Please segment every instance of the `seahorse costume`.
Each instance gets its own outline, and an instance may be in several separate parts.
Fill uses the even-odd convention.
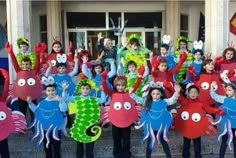
[[[92,142],[96,140],[101,136],[102,130],[102,128],[95,124],[97,123],[100,117],[100,107],[96,98],[94,97],[81,97],[79,96],[75,97],[75,103],[69,103],[69,110],[71,114],[71,111],[75,111],[76,113],[76,117],[71,129],[70,130],[71,137],[75,140],[80,142],[87,143]],[[86,133],[88,132],[94,134],[93,136],[90,136]],[[87,131],[90,130],[92,131]]]

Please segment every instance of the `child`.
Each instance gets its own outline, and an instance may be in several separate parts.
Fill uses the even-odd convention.
[[[102,32],[99,32],[97,36],[98,38],[97,45],[97,49],[98,49],[100,54],[99,57],[101,59],[103,67],[108,70],[110,70],[110,59],[116,60],[117,52],[116,47],[113,46],[111,39],[107,38],[105,38],[102,36]],[[104,39],[103,42],[102,44],[102,39]]]
[[[199,96],[199,88],[194,85],[190,85],[187,89],[187,98],[180,97],[179,101],[181,105],[177,112],[178,115],[174,118],[174,125],[176,129],[180,131],[183,136],[183,147],[182,154],[183,158],[189,158],[190,156],[190,151],[189,153],[191,140],[193,140],[194,146],[194,152],[195,158],[200,158],[202,157],[201,152],[201,135],[205,133],[205,131],[203,130],[200,132],[191,132],[191,136],[187,135],[188,133],[182,131],[189,131],[193,130],[187,125],[193,124],[200,128],[198,129],[203,129],[206,127],[203,127],[203,122],[201,121],[200,120],[205,118],[202,118],[206,116],[201,116],[203,109],[203,115],[205,115],[205,112],[222,115],[224,114],[224,111],[220,109],[213,108],[208,105],[201,102]],[[195,118],[194,113],[196,115],[196,120],[192,120],[195,122],[191,122],[191,119]],[[181,109],[184,109],[182,113],[178,114],[178,111],[181,111]],[[178,116],[182,115],[181,116],[182,119],[178,119]],[[194,110],[191,107],[192,106],[194,106]],[[196,109],[198,109],[198,111],[194,111]],[[198,120],[197,120],[198,117],[200,119]],[[193,114],[191,117],[192,112]],[[189,116],[189,121],[188,119]]]
[[[43,142],[46,158],[61,158],[61,148],[60,150],[61,142],[61,129],[65,135],[67,135],[65,127],[66,127],[65,123],[66,117],[64,114],[67,110],[67,106],[63,100],[58,96],[56,94],[56,85],[52,77],[47,78],[43,77],[42,81],[44,85],[44,89],[46,94],[46,98],[40,101],[38,105],[37,106],[33,103],[32,102],[30,97],[27,97],[27,101],[31,110],[31,111],[35,113],[35,118],[34,123],[30,126],[32,127],[34,126],[36,131],[33,139],[37,137],[37,136],[41,136],[40,137],[38,144],[39,145]],[[40,127],[42,129],[36,129]],[[51,112],[53,114],[50,114],[50,110]]]
[[[227,146],[231,149],[230,145],[233,139],[234,158],[235,156],[236,158],[236,138],[235,134],[236,130],[235,115],[234,113],[236,109],[235,107],[236,103],[236,88],[235,84],[227,84],[225,88],[225,96],[220,95],[215,92],[215,86],[217,86],[215,82],[214,81],[211,85],[211,96],[216,102],[223,104],[219,107],[225,111],[225,115],[220,118],[220,128],[222,132],[218,138],[220,140],[222,137],[221,142],[219,156],[219,158],[224,158]]]
[[[57,85],[56,94],[60,96],[62,93],[62,84],[65,80],[68,84],[69,83],[68,91],[69,95],[72,95],[74,93],[74,89],[75,85],[74,86],[73,76],[75,76],[77,74],[78,70],[78,60],[75,56],[74,60],[75,64],[72,72],[66,73],[67,65],[67,58],[65,54],[59,55],[61,54],[57,54],[57,62],[56,60],[57,73],[53,75],[53,77]],[[53,66],[51,62],[49,62],[49,66],[45,73],[46,78],[47,77],[51,75],[52,66]]]
[[[138,117],[138,111],[133,110],[135,107],[134,103],[131,102],[133,101],[129,96],[129,95],[125,90],[125,89],[127,85],[127,81],[125,77],[123,76],[118,76],[114,81],[114,85],[115,89],[114,91],[108,88],[106,84],[107,71],[102,72],[102,86],[104,90],[104,92],[108,94],[111,98],[111,100],[110,105],[111,109],[116,108],[114,109],[118,108],[119,110],[109,110],[111,113],[108,115],[115,119],[111,119],[112,126],[113,148],[113,154],[115,158],[129,158],[131,157],[130,148],[130,144],[131,124],[135,121],[137,121]],[[140,84],[144,72],[144,68],[142,65],[138,70],[138,77],[134,85],[131,89],[134,93]],[[127,110],[121,107],[121,103],[122,105],[124,101],[125,106],[127,103]],[[137,116],[137,119],[136,117],[132,116]]]
[[[193,56],[191,52],[190,51],[189,49],[188,51],[188,39],[186,37],[182,36],[181,36],[177,38],[176,43],[176,49],[173,54],[175,62],[178,63],[180,59],[180,54],[184,53],[187,54],[187,58],[183,65],[181,67],[175,75],[175,80],[180,83],[184,80],[187,72],[187,67],[191,64],[193,60]],[[181,87],[183,88],[186,86],[184,85]]]
[[[126,90],[128,90],[132,87],[133,87],[136,80],[138,78],[137,65],[134,61],[129,61],[127,64],[127,71],[128,72],[124,73],[124,69],[122,64],[119,64],[117,72],[118,75],[125,75],[127,79],[127,85]],[[141,85],[140,85],[135,93],[139,96],[142,96],[141,91],[146,82],[147,82],[149,73],[149,69],[146,63],[145,64],[145,71],[142,78],[143,78]]]
[[[146,127],[146,125],[143,125],[144,131],[144,140],[149,134],[146,150],[146,158],[151,158],[152,149],[156,139],[156,137],[159,142],[159,138],[162,145],[167,158],[171,158],[171,155],[169,147],[167,142],[168,140],[166,137],[166,131],[170,126],[172,121],[172,117],[170,113],[167,110],[167,106],[176,103],[177,100],[179,95],[180,90],[180,86],[176,85],[175,84],[174,90],[175,88],[175,92],[174,94],[171,98],[165,99],[164,98],[164,91],[160,88],[154,87],[150,87],[150,89],[145,99],[140,97],[139,97],[133,93],[131,93],[131,97],[138,103],[140,103],[145,106],[144,107],[143,111],[141,113],[141,117],[140,119],[143,123],[143,121],[148,122],[150,121],[150,127]],[[159,122],[163,123],[164,126],[165,122],[167,122],[165,127],[162,127]],[[162,114],[156,111],[161,111],[162,109]],[[155,132],[153,137],[151,133]],[[138,127],[139,129],[142,125]]]
[[[95,88],[98,89],[93,81],[88,79],[83,79],[85,80],[82,80],[77,84],[76,91],[79,95],[77,96],[69,96],[66,94],[66,90],[68,86],[66,82],[63,86],[63,97],[66,98],[67,103],[69,101],[74,102],[71,104],[69,104],[69,110],[70,114],[76,113],[76,117],[71,129],[70,128],[71,136],[72,138],[77,141],[77,147],[76,154],[77,158],[83,158],[84,156],[84,144],[86,147],[86,154],[85,154],[87,158],[94,158],[94,141],[98,139],[100,137],[101,133],[101,128],[95,124],[98,122],[100,115],[100,108],[98,104],[101,104],[105,102],[105,95],[102,91],[100,98],[94,97],[89,95],[91,89]],[[95,130],[96,132],[92,131]]]
[[[235,48],[231,47],[227,47],[229,48],[226,48],[223,52],[222,56],[218,57],[215,58],[215,70],[218,71],[222,72],[226,70],[232,70],[236,69],[236,52]],[[235,83],[236,83],[236,77],[234,76],[230,78],[230,82],[231,81]]]
[[[101,77],[101,72],[102,72],[104,68],[101,62],[97,61],[92,63],[92,71],[89,70],[87,64],[88,58],[86,57],[82,57],[83,62],[82,69],[83,74],[88,78],[93,80],[96,84],[96,86],[101,87],[102,78]],[[110,67],[107,80],[107,84],[109,88],[112,88],[112,86],[110,82],[108,81],[114,76],[115,76],[116,71],[116,67],[113,58],[111,58],[109,62]],[[91,94],[89,95],[96,97],[100,97],[101,95],[101,88],[99,91],[91,90]]]

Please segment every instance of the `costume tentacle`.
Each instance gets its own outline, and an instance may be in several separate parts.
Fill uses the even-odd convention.
[[[153,149],[155,142],[155,137],[154,132],[150,124],[149,126],[150,136],[151,142],[150,140],[151,149]]]
[[[225,122],[224,129],[222,133],[218,136],[218,141],[220,141],[223,135],[225,135],[227,132],[227,122]]]
[[[39,136],[40,130],[40,122],[39,121],[35,122],[37,123],[36,126],[34,135],[32,139],[33,140],[37,137]],[[33,127],[33,126],[32,125],[32,127]]]
[[[30,129],[31,128],[35,126],[37,122],[35,118],[34,121],[30,124],[28,128]]]
[[[44,139],[44,130],[42,124],[40,122],[40,129],[39,127],[40,132],[38,145],[39,147],[41,143],[42,143]]]
[[[233,141],[233,136],[231,128],[231,122],[228,120],[227,119],[228,125],[227,126],[228,130],[227,128],[228,132],[228,145],[230,150],[232,150],[231,145],[232,139]]]
[[[60,139],[58,136],[58,128],[57,127],[53,129],[53,135],[52,135],[55,140],[59,141]]]
[[[167,128],[167,127],[166,125],[163,133],[163,139],[167,142],[169,142],[169,140],[167,136],[167,131],[168,133]]]
[[[212,121],[212,125],[216,125],[220,123],[222,119],[222,116],[220,116],[220,117],[217,121],[213,122]]]
[[[46,136],[47,143],[46,144],[46,148],[48,148],[50,142],[50,138],[49,137],[53,127],[53,125],[50,125],[49,129],[47,131],[45,136]]]
[[[162,124],[161,124],[156,137],[157,139],[158,144],[160,144],[160,137],[162,130]]]
[[[133,126],[136,128],[134,129],[139,129],[145,125],[146,121],[144,121],[144,122],[140,124],[139,122],[139,125]]]

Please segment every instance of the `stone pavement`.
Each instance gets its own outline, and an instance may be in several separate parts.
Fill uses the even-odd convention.
[[[26,135],[18,134],[12,134],[9,138],[9,143],[11,158],[45,158],[44,153],[42,148],[36,148],[33,143],[30,142],[32,132],[28,130]],[[112,158],[112,147],[111,128],[109,127],[104,129],[102,136],[95,144],[95,152],[96,158]],[[210,139],[206,136],[202,136],[202,150],[203,158],[217,158],[219,150],[219,142],[217,142],[216,138]],[[145,150],[146,144],[140,144],[141,131],[139,130],[132,129],[131,138],[131,151],[134,158],[145,158]],[[170,145],[172,156],[174,158],[181,158],[182,142],[182,136],[178,132],[174,131],[170,131]],[[62,137],[62,144],[61,146],[62,158],[75,158],[76,142],[69,138]],[[157,150],[153,154],[153,158],[165,158],[161,145],[157,145]],[[233,158],[232,151],[227,150],[227,154],[226,154],[225,158]],[[190,152],[193,153],[193,151]]]

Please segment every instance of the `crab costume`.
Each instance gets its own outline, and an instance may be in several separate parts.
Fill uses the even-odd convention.
[[[222,115],[224,113],[221,109],[213,108],[208,105],[201,102],[198,98],[194,99],[187,98],[185,99],[180,99],[181,106],[177,109],[177,113],[174,117],[174,127],[185,137],[190,139],[194,139],[206,134],[210,136],[213,136],[217,131],[213,125],[212,126],[213,119],[210,115],[206,114],[206,112],[214,114],[218,114]]]
[[[111,98],[110,105],[108,106],[102,107],[101,112],[101,116],[100,120],[102,123],[102,125],[104,125],[109,122],[110,122],[115,126],[121,128],[129,127],[133,122],[138,120],[139,116],[140,106],[135,106],[135,101],[131,98],[129,93],[127,92],[117,92],[112,90],[107,87],[106,82],[107,71],[102,72],[102,85],[105,93],[107,93]],[[142,79],[141,77],[138,77],[133,87],[133,92],[135,92],[140,84]],[[141,66],[138,71],[139,72],[139,76],[143,76],[144,71],[144,67],[142,66]],[[123,76],[117,76],[124,79],[127,79]]]
[[[171,98],[165,99],[161,99],[153,101],[152,100],[150,111],[147,111],[147,109],[143,109],[141,112],[140,120],[139,121],[135,127],[137,129],[143,128],[143,131],[144,135],[142,139],[142,142],[148,138],[150,137],[151,139],[150,144],[151,142],[150,146],[151,150],[153,148],[156,141],[160,144],[160,137],[163,132],[163,138],[167,143],[169,140],[167,136],[168,135],[168,131],[172,123],[172,115],[167,110],[167,106],[173,104],[177,101],[179,94],[176,92]],[[133,93],[132,95],[131,93],[132,98],[138,103],[144,105],[145,105],[146,100],[146,96],[144,94],[143,97],[145,98],[139,97]],[[156,136],[155,138],[154,131],[158,131]]]
[[[40,53],[36,52],[36,62],[34,68],[31,70],[22,70],[17,62],[16,58],[13,52],[12,47],[13,46],[8,43],[6,43],[5,47],[9,54],[12,60],[13,65],[17,74],[16,73],[16,78],[13,84],[13,95],[18,97],[23,100],[26,100],[26,97],[29,96],[34,100],[35,99],[40,95],[42,91],[42,87],[40,81],[37,76],[37,72],[39,71],[39,67],[40,63],[39,58],[39,54]]]
[[[218,137],[219,142],[223,136],[226,134],[228,135],[228,138],[227,143],[231,151],[231,144],[233,139],[233,135],[235,135],[236,133],[232,133],[232,129],[235,129],[236,127],[236,106],[235,108],[236,103],[236,99],[234,98],[230,98],[225,96],[219,95],[214,91],[211,91],[211,95],[214,100],[222,104],[220,107],[220,109],[224,110],[225,114],[225,115],[219,117],[219,119],[213,124],[219,124],[220,126],[220,133]]]
[[[5,80],[4,83],[4,88],[2,94],[0,98],[0,137],[0,141],[1,141],[7,138],[11,132],[17,131],[15,132],[25,133],[26,125],[26,121],[25,117],[21,112],[17,111],[12,111],[6,106],[5,102],[7,97],[9,82],[9,77],[8,72],[4,69],[0,68],[0,70]]]
[[[68,102],[69,100],[69,106],[68,104],[69,110],[69,114],[76,114],[75,120],[70,130],[71,136],[73,139],[79,142],[84,143],[88,143],[96,141],[101,135],[102,133],[102,128],[99,126],[97,124],[99,120],[100,116],[100,108],[99,104],[104,103],[105,101],[105,94],[101,92],[101,98],[97,98],[92,96],[81,96],[83,95],[77,96],[68,96],[64,91],[63,94],[63,98],[64,96]],[[93,89],[99,90],[94,81],[89,79],[84,79],[79,82],[76,87],[76,93],[79,93],[83,85],[88,84],[92,87],[90,88]]]
[[[47,97],[39,102],[37,106],[33,103],[29,103],[29,107],[31,110],[35,115],[34,121],[33,122],[30,126],[29,128],[35,127],[35,132],[33,136],[32,140],[38,138],[38,142],[37,145],[40,146],[40,145],[43,141],[45,137],[47,141],[46,146],[48,148],[50,141],[50,134],[52,134],[53,139],[60,141],[58,134],[61,129],[65,136],[67,136],[66,128],[67,118],[65,114],[64,114],[67,110],[67,106],[64,101],[59,101],[53,98],[49,98]],[[42,82],[44,86],[53,85],[56,83],[52,77],[45,78],[47,77],[42,77]]]

